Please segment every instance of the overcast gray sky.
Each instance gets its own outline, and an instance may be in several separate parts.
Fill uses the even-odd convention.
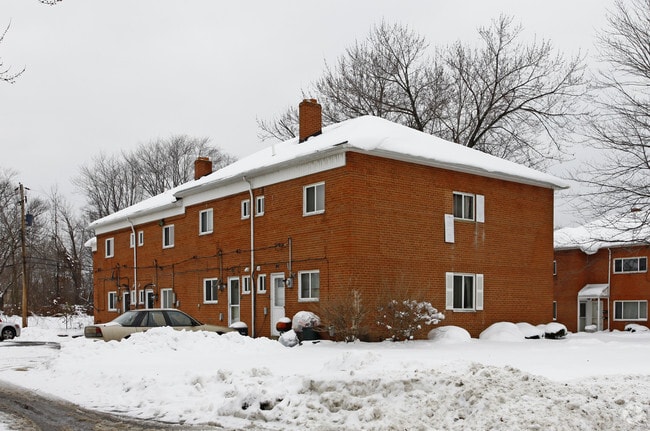
[[[55,6],[42,5],[36,0],[0,0],[0,28],[12,24],[0,48],[0,59],[17,70],[25,66],[27,71],[12,85],[0,83],[0,167],[16,169],[19,181],[43,198],[53,186],[78,203],[81,197],[73,197],[70,179],[77,174],[79,167],[101,151],[112,152],[127,150],[156,138],[179,134],[208,138],[228,152],[241,158],[263,147],[257,138],[256,118],[268,119],[301,100],[301,90],[321,75],[325,61],[332,63],[357,39],[364,39],[373,25],[383,21],[403,23],[427,37],[432,45],[443,46],[459,39],[470,43],[477,39],[476,29],[505,12],[523,25],[527,36],[548,39],[567,55],[579,50],[594,55],[594,35],[605,24],[605,11],[613,7],[613,0],[486,0],[384,1],[378,0],[278,1],[64,0]]]

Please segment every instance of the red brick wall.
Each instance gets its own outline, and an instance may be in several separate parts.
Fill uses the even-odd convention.
[[[553,190],[546,189],[349,152],[345,167],[253,190],[255,195],[265,196],[265,215],[255,218],[255,262],[262,273],[283,272],[288,276],[288,237],[292,239],[292,272],[297,275],[300,270],[320,270],[320,302],[311,303],[298,302],[298,281],[286,293],[286,310],[289,317],[299,310],[310,310],[320,314],[320,305],[347,293],[353,288],[361,290],[366,308],[374,310],[378,299],[393,291],[407,291],[446,313],[444,324],[463,326],[475,336],[492,323],[502,321],[545,323],[551,320],[553,293],[552,264]],[[138,247],[138,283],[174,288],[182,309],[208,323],[227,323],[227,290],[219,293],[219,304],[203,304],[202,278],[247,275],[246,268],[250,266],[250,221],[240,218],[240,201],[249,198],[248,192],[186,209],[186,215],[164,221],[175,226],[175,248],[163,250],[161,244],[161,227],[156,223],[135,227],[145,231],[145,247]],[[117,264],[120,276],[132,277],[133,256],[129,244],[129,230],[98,237],[98,250],[95,256],[95,283],[96,321],[107,321],[116,315],[105,311],[106,290],[114,290]],[[445,272],[485,274],[484,311],[456,312],[445,310]],[[485,195],[485,223],[455,221],[455,244],[444,243],[444,214],[452,213],[452,195],[454,191]],[[303,217],[303,186],[325,181],[325,214]],[[270,293],[256,295],[255,334],[269,336],[271,326],[270,317],[263,309],[270,307]],[[214,208],[214,234],[198,236],[198,212],[205,208]],[[241,319],[251,325],[251,295],[241,295]],[[108,235],[116,238],[116,253],[113,259],[104,259],[103,241]],[[380,336],[372,316],[368,319],[375,338]],[[429,328],[425,328],[417,335],[424,338]]]

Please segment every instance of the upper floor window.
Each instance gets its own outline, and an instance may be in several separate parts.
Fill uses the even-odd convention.
[[[632,320],[643,321],[647,320],[647,301],[614,301],[614,320],[625,320],[629,321]]]
[[[264,214],[265,208],[265,203],[264,196],[257,196],[255,199],[255,215],[257,216],[261,216]]]
[[[319,275],[319,271],[305,271],[299,272],[298,276],[299,282],[299,301],[319,301],[320,286]]]
[[[204,279],[203,284],[203,303],[218,303],[217,297],[219,284],[219,280],[216,278],[212,278],[208,279]]]
[[[241,219],[248,219],[250,216],[250,209],[251,211],[250,204],[250,200],[246,199],[241,201]]]
[[[309,185],[304,187],[303,198],[303,214],[306,215],[319,214],[325,212],[325,183],[320,183]]]
[[[647,270],[647,257],[635,257],[631,258],[624,258],[614,259],[614,273],[644,272],[648,271]]]
[[[174,225],[168,225],[163,227],[163,248],[169,248],[174,247]]]
[[[483,309],[483,274],[472,274],[446,273],[446,309],[450,309],[460,311],[471,311]]]
[[[138,246],[143,246],[144,244],[144,232],[142,231],[138,231]]]
[[[213,209],[208,209],[200,211],[199,216],[199,233],[200,235],[212,233],[213,231]]]
[[[105,241],[105,256],[106,258],[110,258],[114,256],[114,238],[107,238]]]
[[[454,218],[458,219],[467,220],[474,220],[474,195],[465,193],[455,192],[453,194],[453,212]]]
[[[135,246],[136,241],[136,237],[135,233],[132,232],[130,235],[130,248],[134,248]]]
[[[242,279],[242,294],[250,294],[251,292],[251,277],[249,276],[243,276]]]

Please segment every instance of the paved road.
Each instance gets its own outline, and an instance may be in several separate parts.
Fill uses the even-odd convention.
[[[147,431],[160,430],[223,430],[223,428],[206,426],[194,427],[190,426],[132,419],[121,416],[101,413],[81,408],[64,400],[42,396],[17,386],[6,383],[0,381],[0,411],[6,415],[2,419],[8,429],[27,431],[98,431],[121,430]]]

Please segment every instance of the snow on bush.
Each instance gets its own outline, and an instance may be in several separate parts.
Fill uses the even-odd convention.
[[[427,339],[438,342],[449,343],[459,343],[468,342],[471,340],[471,336],[469,332],[463,328],[456,326],[444,326],[436,328],[429,331]]]
[[[560,323],[556,322],[551,322],[546,325],[545,330],[545,338],[550,339],[557,339],[564,338],[568,332],[566,326]]]
[[[294,330],[290,330],[288,331],[283,333],[279,336],[278,340],[283,346],[288,347],[295,347],[295,346],[300,344],[299,338]]]
[[[315,328],[320,326],[320,318],[315,314],[311,312],[307,311],[298,311],[294,316],[292,320],[292,329],[296,332],[302,332],[302,328]]]
[[[638,324],[627,324],[625,327],[625,331],[634,332],[646,332],[650,331],[648,327]]]
[[[410,299],[398,301],[393,299],[389,301],[387,305],[378,307],[379,317],[377,324],[388,331],[389,337],[392,341],[407,340],[413,339],[413,335],[415,331],[421,329],[423,325],[431,325],[439,323],[444,318],[444,314],[441,313],[428,302],[424,301],[420,302]]]
[[[544,337],[544,331],[543,329],[526,322],[520,322],[516,324],[516,325],[526,339],[539,339]]]
[[[487,328],[479,334],[479,339],[484,340],[515,342],[521,342],[525,340],[524,334],[521,331],[513,322],[497,322]]]

